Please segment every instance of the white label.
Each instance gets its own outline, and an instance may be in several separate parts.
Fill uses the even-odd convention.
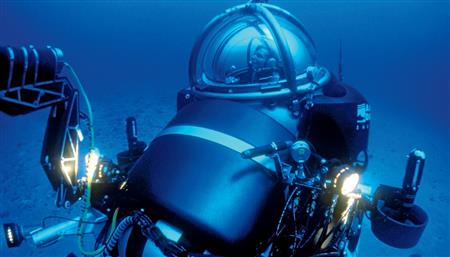
[[[357,130],[362,129],[367,129],[369,128],[370,114],[370,105],[366,103],[361,104],[357,105],[357,114],[356,112],[357,118],[357,124],[356,128]]]

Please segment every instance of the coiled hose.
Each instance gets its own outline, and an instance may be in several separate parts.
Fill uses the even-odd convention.
[[[162,251],[165,256],[174,257],[187,257],[188,253],[185,248],[179,245],[175,242],[166,238],[159,228],[151,221],[149,217],[142,212],[135,212],[134,214],[123,219],[107,242],[105,247],[102,252],[102,257],[106,257],[111,255],[111,253],[116,246],[119,240],[123,235],[125,231],[134,225],[138,225],[141,230],[141,234],[151,241]]]
[[[135,212],[134,215],[128,216],[121,220],[121,221],[108,240],[102,252],[102,257],[110,256],[111,253],[126,230],[136,224],[140,226],[142,234],[146,235],[145,231],[147,231],[153,228],[153,223],[148,216],[141,212]]]
[[[126,230],[132,226],[136,223],[136,216],[127,216],[121,221],[110,237],[108,241],[101,251],[101,256],[105,257],[110,255],[113,249],[114,249],[118,242],[120,238]]]

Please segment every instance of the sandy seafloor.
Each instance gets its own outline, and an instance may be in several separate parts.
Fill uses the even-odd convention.
[[[430,220],[422,239],[416,247],[404,250],[394,249],[378,241],[371,232],[369,222],[365,220],[360,246],[360,256],[450,256],[450,181],[449,152],[450,144],[448,100],[448,37],[430,31],[441,23],[446,14],[429,14],[421,9],[445,12],[449,4],[436,5],[413,1],[406,4],[408,8],[393,4],[398,11],[389,11],[389,3],[382,16],[384,23],[392,22],[393,30],[378,28],[377,20],[359,15],[352,17],[363,23],[364,29],[351,28],[346,34],[350,39],[345,41],[346,65],[346,80],[360,89],[372,105],[372,119],[369,150],[370,158],[369,166],[363,178],[365,183],[375,186],[380,183],[400,186],[403,177],[407,153],[416,146],[425,150],[428,158],[421,187],[416,200],[428,212]],[[209,14],[205,15],[202,10],[196,10],[199,25],[189,27],[196,31],[192,36],[180,37],[162,36],[161,31],[151,32],[160,37],[157,44],[175,48],[176,56],[170,60],[182,63],[171,65],[171,61],[155,62],[149,59],[150,67],[140,67],[133,80],[127,80],[128,73],[120,74],[121,65],[131,65],[138,55],[121,55],[125,63],[112,63],[111,59],[98,58],[97,50],[89,51],[89,41],[76,33],[68,35],[68,41],[59,41],[50,32],[45,36],[66,52],[68,61],[72,60],[91,97],[95,118],[97,144],[104,155],[114,157],[116,153],[126,148],[124,129],[124,119],[132,114],[138,121],[139,133],[144,141],[149,142],[165,125],[175,113],[176,91],[186,85],[186,72],[187,60],[191,45],[200,28],[215,14],[230,4],[221,2],[220,6],[211,5]],[[39,158],[48,110],[43,110],[26,116],[12,118],[0,113],[0,223],[15,222],[28,226],[39,225],[43,217],[49,215],[78,216],[78,208],[57,210],[54,204],[55,196],[39,163]],[[303,17],[317,43],[322,63],[334,70],[336,62],[336,47],[338,39],[337,32],[328,37],[322,36],[336,27],[332,16],[319,17],[314,14],[326,14],[325,9],[309,15],[318,8],[313,2],[307,2],[296,14]],[[36,249],[24,243],[20,248],[7,249],[0,231],[0,256],[63,256],[72,251],[77,253],[75,237],[64,238],[58,243],[43,249]],[[9,25],[21,18],[12,12],[21,8],[38,13],[40,7],[36,5],[27,9],[18,2],[5,12]],[[51,23],[53,18],[43,21],[30,19],[16,23],[18,27],[24,29],[28,26],[45,27]],[[0,43],[17,44],[29,44],[27,40],[14,39],[18,35],[5,25],[5,31],[15,40],[6,40],[3,33],[0,37]],[[168,31],[189,21],[187,17],[179,16],[177,22],[165,24]],[[164,49],[148,49],[158,60],[162,60],[165,54],[174,54]],[[80,25],[99,31],[105,24],[89,23],[89,14],[85,14],[87,20]],[[407,26],[412,19],[421,25],[406,32],[400,28]],[[371,13],[365,5],[356,5],[354,13],[363,12]],[[160,9],[173,11],[172,17],[187,10],[166,8],[162,5]],[[393,39],[397,35],[410,40],[407,44]],[[128,32],[129,40],[137,40],[133,33],[137,27]],[[118,17],[134,20],[121,11]],[[78,19],[69,12],[67,22]],[[102,36],[90,36],[92,40],[101,41]],[[419,62],[408,62],[410,57],[418,58]],[[140,17],[140,13],[131,12],[127,15]],[[129,51],[119,45],[112,49]],[[46,40],[36,38],[37,43],[45,44]],[[432,66],[442,60],[444,65]],[[113,35],[108,40],[114,46]],[[78,48],[85,50],[79,52],[71,51]],[[49,31],[60,31],[49,26]],[[107,47],[105,41],[97,44]],[[432,52],[434,48],[445,52]],[[293,4],[283,4],[291,9]],[[399,13],[404,15],[403,19],[398,18]],[[429,72],[429,77],[420,75]],[[90,55],[96,57],[92,63]],[[149,23],[146,28],[156,25]],[[117,33],[113,30],[104,33]],[[391,40],[388,44],[382,41]],[[384,39],[374,42],[378,38]]]

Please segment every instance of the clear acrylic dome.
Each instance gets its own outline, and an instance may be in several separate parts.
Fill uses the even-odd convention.
[[[295,92],[297,86],[305,83],[307,70],[316,67],[316,53],[314,43],[299,21],[287,12],[277,7],[266,4],[256,4],[252,3],[231,8],[215,18],[208,24],[194,47],[191,55],[190,70],[190,78],[191,86],[197,91],[221,93],[241,93],[282,90],[290,87]]]

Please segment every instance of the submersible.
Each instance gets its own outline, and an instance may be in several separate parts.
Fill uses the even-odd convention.
[[[51,107],[42,153],[41,163],[57,196],[57,206],[67,208],[79,201],[83,203],[81,216],[55,225],[28,230],[14,223],[4,224],[8,246],[15,247],[27,240],[40,247],[54,243],[65,235],[76,235],[81,253],[86,256],[265,256],[356,256],[364,214],[369,214],[374,234],[383,242],[399,248],[413,247],[418,241],[428,221],[426,213],[414,203],[424,168],[425,154],[417,149],[410,152],[402,188],[382,185],[372,195],[358,184],[368,164],[368,138],[371,109],[365,98],[354,88],[343,82],[341,72],[337,77],[317,62],[314,43],[302,24],[287,11],[263,1],[252,1],[233,7],[216,16],[206,27],[193,48],[189,64],[189,86],[177,93],[177,113],[166,126],[148,145],[138,139],[136,118],[128,117],[126,127],[128,149],[118,154],[116,161],[101,155],[94,142],[93,114],[85,91],[73,68],[63,60],[62,51],[57,48],[0,47],[0,110],[10,115],[26,114],[42,108]],[[82,139],[83,122],[87,123],[90,144],[83,176],[78,176],[79,143]],[[94,247],[86,247],[86,235],[96,231],[95,225],[101,226]],[[87,112],[82,112],[79,103],[80,95],[86,103]]]
[[[232,254],[254,254],[255,245],[269,238],[277,223],[283,207],[285,189],[273,175],[275,169],[271,157],[265,156],[248,160],[241,158],[240,153],[248,149],[274,142],[303,140],[314,146],[316,152],[324,158],[339,158],[345,162],[366,164],[367,139],[370,120],[368,104],[358,91],[336,80],[328,70],[317,63],[315,47],[311,37],[300,22],[285,10],[272,5],[251,3],[234,7],[215,17],[205,28],[192,50],[189,69],[190,87],[180,91],[178,95],[177,114],[153,141],[142,157],[130,171],[128,185],[131,195],[148,203],[151,208],[158,207],[153,215],[162,217],[176,217],[172,222],[179,227],[187,227],[197,243],[217,252]]]

